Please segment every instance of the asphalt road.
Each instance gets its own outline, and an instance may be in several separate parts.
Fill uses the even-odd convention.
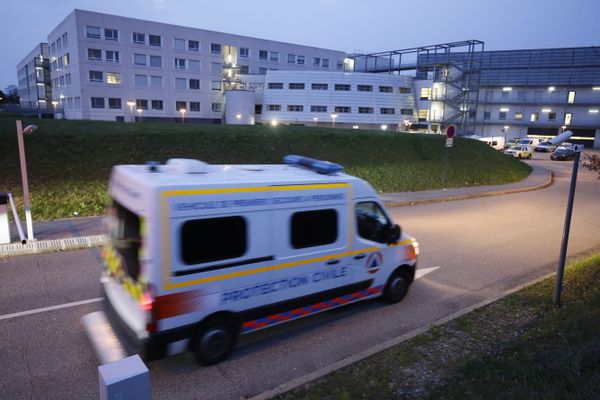
[[[440,267],[435,271],[416,281],[403,303],[391,306],[376,300],[357,304],[245,336],[229,360],[213,367],[200,367],[189,353],[150,363],[153,399],[226,399],[251,397],[383,342],[424,326],[464,308],[495,296],[506,290],[555,270],[559,252],[572,162],[546,162],[538,154],[532,162],[555,171],[556,183],[544,190],[460,201],[397,208],[390,210],[397,223],[419,240],[421,252],[419,268]],[[99,309],[99,251],[95,249],[0,259],[0,399],[66,399],[99,398],[97,362],[80,323],[81,316]],[[600,182],[588,170],[580,170],[572,225],[569,255],[581,255],[600,247]],[[93,302],[31,314],[24,314],[29,310],[89,300]]]

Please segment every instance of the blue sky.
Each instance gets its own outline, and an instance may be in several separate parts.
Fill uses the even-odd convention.
[[[600,0],[397,0],[243,0],[0,0],[0,14],[2,25],[0,76],[0,89],[17,82],[16,65],[36,44],[46,40],[46,35],[74,8],[96,11],[168,23],[346,51],[382,51],[469,39],[483,40],[487,50],[584,46],[600,46]]]

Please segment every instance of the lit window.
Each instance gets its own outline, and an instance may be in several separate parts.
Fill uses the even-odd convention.
[[[429,110],[427,109],[422,109],[418,111],[418,120],[422,122],[425,121],[427,121],[429,114]]]
[[[515,112],[514,117],[515,120],[519,121],[523,119],[523,113],[521,112]]]
[[[538,121],[539,117],[539,114],[536,112],[532,112],[530,117],[530,121],[533,122],[534,122]]]
[[[564,125],[571,125],[572,121],[573,114],[571,113],[567,113],[565,114]]]
[[[569,104],[573,104],[575,100],[575,96],[576,92],[574,91],[569,91],[568,94],[567,103]],[[569,125],[567,124],[565,123],[565,125]]]
[[[106,83],[111,84],[121,84],[121,77],[120,73],[109,72],[107,73],[106,74]]]
[[[430,98],[431,92],[431,88],[427,87],[424,87],[420,89],[420,100],[429,100]]]

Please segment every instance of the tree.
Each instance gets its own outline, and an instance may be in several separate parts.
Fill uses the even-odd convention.
[[[598,179],[600,179],[600,156],[599,156],[595,154],[588,154],[584,156],[584,160],[582,165],[592,171],[594,171],[598,172]]]
[[[13,85],[10,85],[5,88],[5,95],[6,93],[5,101],[8,103],[18,104],[20,100],[19,93],[17,86]]]

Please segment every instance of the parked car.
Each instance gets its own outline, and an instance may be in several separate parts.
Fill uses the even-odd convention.
[[[518,144],[519,144],[520,138],[513,138],[511,139],[505,143],[504,148],[505,150],[508,149],[512,148]]]
[[[524,145],[528,146],[533,149],[534,149],[539,145],[540,141],[539,139],[535,138],[522,138],[524,139],[520,139],[518,143],[520,145]]]
[[[558,147],[549,141],[543,141],[545,142],[541,142],[537,147],[535,147],[534,151],[539,152],[552,152]]]
[[[532,158],[532,152],[531,147],[525,145],[521,145],[519,144],[509,149],[505,150],[505,154],[521,159],[523,158],[530,159]]]
[[[551,155],[551,160],[556,160],[560,161],[565,160],[574,160],[576,153],[575,149],[574,148],[562,146],[559,146]]]

